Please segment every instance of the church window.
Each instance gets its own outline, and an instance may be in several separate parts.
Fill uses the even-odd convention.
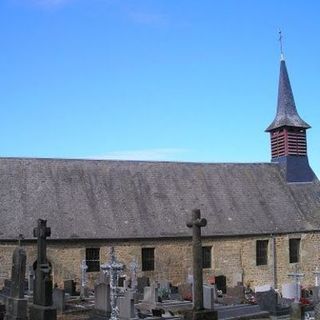
[[[267,265],[268,263],[268,240],[257,240],[256,243],[256,264],[257,266],[262,265]]]
[[[300,238],[291,238],[293,239],[289,239],[289,262],[291,263],[295,263],[299,262],[300,254]]]
[[[86,248],[86,263],[88,267],[87,272],[95,272],[100,271],[100,248]]]
[[[206,246],[202,247],[202,264],[203,268],[211,268],[211,255],[212,247],[210,246]]]
[[[150,271],[154,270],[154,248],[142,248],[142,271]]]

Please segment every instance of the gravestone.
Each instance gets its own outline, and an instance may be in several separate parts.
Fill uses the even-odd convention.
[[[192,210],[191,220],[186,223],[187,227],[192,229],[193,267],[193,315],[192,313],[193,320],[200,320],[208,319],[212,320],[217,319],[217,313],[213,311],[205,311],[203,304],[203,280],[202,257],[202,249],[201,232],[201,228],[207,226],[207,219],[201,218],[201,214],[199,209]]]
[[[89,297],[89,292],[87,284],[87,271],[88,267],[86,263],[86,260],[82,260],[80,267],[81,274],[80,291],[80,299],[83,300]]]
[[[51,229],[46,226],[46,220],[38,219],[38,226],[34,230],[34,237],[37,237],[37,261],[35,273],[35,278],[33,300],[33,304],[29,307],[30,313],[30,319],[35,320],[57,320],[56,309],[53,305],[52,296],[52,288],[51,269],[47,260],[46,253],[46,238],[51,235]]]
[[[148,286],[150,286],[150,281],[148,277],[144,276],[140,277],[138,277],[137,280],[137,289],[138,293],[144,293],[144,288]]]
[[[217,295],[215,286],[213,285],[203,285],[203,296],[204,308],[209,310],[214,309],[214,304],[217,299]]]
[[[215,282],[217,290],[221,290],[223,294],[226,294],[227,289],[226,282],[226,276],[222,275],[218,276],[215,277]]]
[[[256,292],[256,301],[259,306],[260,306],[261,310],[270,312],[272,315],[276,314],[277,310],[278,300],[278,295],[272,288],[271,290],[265,291],[260,291]]]
[[[150,285],[152,286],[146,287],[144,289],[144,296],[143,301],[144,303],[155,304],[158,302],[158,286],[154,284]]]
[[[131,289],[136,290],[137,288],[138,283],[137,282],[137,276],[138,264],[135,257],[134,257],[132,261],[130,262],[129,267],[130,273],[130,277]],[[142,289],[142,291],[141,294],[143,291]]]
[[[28,295],[32,295],[33,294],[34,282],[35,274],[33,268],[33,266],[29,266],[28,271],[28,276],[27,281],[28,279]]]
[[[99,284],[96,284],[94,289],[95,303],[95,310],[99,312],[100,313],[107,315],[106,316],[110,315],[111,311],[110,296],[110,285],[106,283],[103,282]]]
[[[53,304],[57,310],[58,312],[62,313],[65,309],[65,290],[57,288],[54,288],[53,291]]]
[[[76,294],[76,282],[75,284],[74,280],[70,279],[69,280],[65,280],[64,283],[64,287],[65,293],[69,294],[71,296],[75,296]]]
[[[119,298],[118,302],[119,312],[119,318],[123,320],[135,319],[137,318],[135,313],[134,300],[134,293],[131,291],[126,291],[124,294],[124,296]]]
[[[227,295],[239,298],[240,300],[244,300],[245,296],[245,287],[242,285],[238,285],[234,287],[228,287],[227,290]]]
[[[15,249],[13,254],[12,263],[11,286],[10,295],[7,299],[5,320],[27,320],[27,299],[24,298],[24,284],[26,268],[26,254],[24,249],[20,246]]]
[[[312,300],[314,304],[318,304],[316,303],[320,302],[320,287],[318,286],[314,286],[316,287],[311,287],[310,289],[312,293]]]
[[[282,295],[282,297],[288,299],[295,299],[296,293],[296,284],[294,283],[286,283],[282,285],[282,291],[281,289]]]

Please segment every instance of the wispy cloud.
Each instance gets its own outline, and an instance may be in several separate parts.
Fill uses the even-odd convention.
[[[128,12],[128,16],[131,21],[138,24],[142,24],[150,26],[162,27],[168,25],[168,17],[166,14],[137,11],[132,11],[132,10]]]
[[[162,161],[169,161],[178,160],[182,160],[181,157],[190,150],[178,148],[160,148],[158,149],[133,150],[121,151],[117,151],[109,152],[103,155],[97,156],[92,156],[87,158],[92,159],[100,159],[121,160],[139,160]]]

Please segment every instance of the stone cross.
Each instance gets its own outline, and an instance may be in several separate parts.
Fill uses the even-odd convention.
[[[193,310],[198,311],[203,310],[203,281],[202,258],[202,251],[201,232],[201,228],[207,226],[207,221],[205,218],[201,218],[201,214],[199,209],[193,209],[192,214],[191,221],[187,222],[187,227],[192,228],[193,233],[192,237],[193,251],[193,289],[194,293],[193,304]]]
[[[14,251],[12,261],[12,265],[11,284],[10,295],[7,300],[5,320],[27,320],[27,301],[24,297],[24,282],[26,270],[26,253],[23,248],[19,246]]]
[[[33,231],[34,237],[37,237],[37,260],[35,274],[34,289],[33,300],[33,304],[30,308],[30,318],[34,320],[49,320],[56,319],[56,310],[53,306],[52,293],[52,289],[51,268],[47,260],[46,251],[46,238],[51,235],[51,229],[46,226],[47,220],[38,219],[38,225]]]

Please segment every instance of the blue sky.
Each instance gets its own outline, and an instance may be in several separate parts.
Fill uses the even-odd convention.
[[[1,156],[51,157],[68,158],[105,158],[224,162],[268,162],[270,158],[269,136],[264,131],[275,115],[279,65],[278,28],[282,29],[284,36],[284,49],[289,73],[299,113],[313,128],[308,131],[309,157],[313,168],[320,176],[320,124],[319,91],[320,43],[317,38],[320,32],[319,1],[275,1],[151,0],[0,0],[0,112]]]

